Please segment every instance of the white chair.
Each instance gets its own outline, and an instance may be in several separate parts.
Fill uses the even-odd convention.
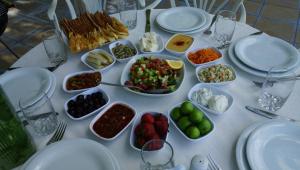
[[[212,14],[214,14],[216,13],[223,8],[228,4],[229,0],[223,0],[223,1],[219,6],[214,9],[214,7],[216,4],[216,0],[193,0],[192,5],[194,7],[202,9]],[[246,23],[246,11],[245,7],[243,3],[244,0],[236,0],[232,10],[236,12],[238,12],[239,9],[240,11],[240,19],[237,21],[244,23]],[[146,9],[152,9],[156,7],[162,0],[154,0],[150,5],[146,6],[145,5],[145,0],[139,0],[141,1],[140,4]],[[176,5],[175,0],[169,0],[170,2],[171,7],[176,7]],[[188,0],[183,0],[186,6],[191,6]]]

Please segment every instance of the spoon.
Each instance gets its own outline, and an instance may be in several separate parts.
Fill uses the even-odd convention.
[[[137,86],[131,85],[125,85],[110,83],[106,82],[102,82],[101,80],[100,84],[111,86],[121,87],[130,88],[134,88],[142,92],[152,94],[162,94],[167,92],[171,92],[170,91],[169,89],[157,89],[145,90],[142,88]]]
[[[204,34],[209,35],[212,33],[211,28],[213,24],[214,24],[216,20],[218,15],[216,14],[215,14],[209,27],[203,32]]]

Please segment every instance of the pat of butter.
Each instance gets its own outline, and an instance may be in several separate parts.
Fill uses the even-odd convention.
[[[154,52],[158,50],[159,46],[158,47],[157,35],[153,32],[148,32],[146,33],[145,33],[140,41],[140,44],[143,51]]]

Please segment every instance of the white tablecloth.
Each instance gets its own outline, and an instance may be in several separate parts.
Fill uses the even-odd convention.
[[[192,157],[196,154],[201,154],[205,155],[210,153],[224,170],[231,170],[238,169],[235,157],[235,146],[238,138],[243,129],[255,122],[266,119],[248,111],[243,107],[246,105],[255,105],[255,94],[258,90],[250,80],[251,76],[244,73],[240,70],[236,68],[238,77],[235,82],[227,86],[221,88],[233,95],[234,99],[233,106],[224,114],[219,116],[209,115],[215,123],[215,130],[209,137],[202,141],[193,143],[188,141],[171,125],[169,129],[169,137],[168,141],[172,144],[175,150],[175,160],[176,164],[184,164],[188,169]],[[121,169],[128,170],[138,170],[141,162],[140,153],[132,149],[129,144],[129,139],[131,126],[114,141],[108,142],[99,139],[92,134],[89,130],[89,124],[94,116],[88,118],[84,120],[74,121],[67,117],[63,110],[63,106],[66,101],[75,94],[71,94],[65,93],[62,89],[62,81],[67,74],[84,70],[89,70],[80,60],[81,54],[69,56],[68,62],[58,68],[54,73],[56,77],[57,83],[56,89],[52,98],[53,105],[57,112],[61,113],[60,117],[68,122],[68,127],[64,139],[79,138],[88,138],[99,142],[107,147],[116,157],[119,162]],[[136,111],[140,113],[147,111],[155,111],[167,114],[168,110],[173,106],[187,99],[187,93],[192,86],[198,82],[194,72],[194,67],[185,60],[186,72],[187,73],[182,86],[175,94],[167,97],[156,98],[137,95],[117,87],[101,86],[110,96],[112,101],[120,100],[128,103],[135,107]],[[12,66],[45,66],[49,64],[42,44],[39,44],[20,59]],[[300,86],[297,82],[294,91],[285,105],[278,113],[279,114],[300,120],[300,114],[297,114],[297,106],[300,99]],[[139,39],[144,32],[145,24],[145,16],[144,11],[138,11],[138,23],[136,28],[130,31],[129,39],[137,44]],[[125,64],[116,63],[111,69],[103,74],[103,80],[107,82],[119,83],[121,73]],[[244,24],[238,22],[233,39],[237,39],[250,34],[258,30]],[[193,35],[196,41],[193,47],[203,47],[208,46],[209,38],[199,33]],[[172,35],[161,30],[154,24],[152,24],[152,30],[160,34],[165,42]],[[34,138],[39,148],[43,147],[50,136],[46,137],[39,137],[35,136]],[[159,12],[161,10],[153,10],[151,15],[152,23]],[[226,51],[223,51],[224,58],[224,62],[234,65],[227,59]],[[103,49],[108,50],[107,45]]]

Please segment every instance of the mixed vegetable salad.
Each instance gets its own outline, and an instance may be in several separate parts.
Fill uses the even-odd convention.
[[[181,74],[181,69],[172,69],[169,65],[166,60],[162,59],[156,58],[153,56],[150,57],[143,57],[139,59],[131,66],[129,76],[129,80],[126,81],[125,84],[130,85],[137,86],[145,90],[145,91],[149,90],[158,89],[167,89],[170,90],[165,92],[168,93],[176,90],[177,86],[177,83],[180,78]],[[136,90],[138,89],[134,89],[132,90]]]

